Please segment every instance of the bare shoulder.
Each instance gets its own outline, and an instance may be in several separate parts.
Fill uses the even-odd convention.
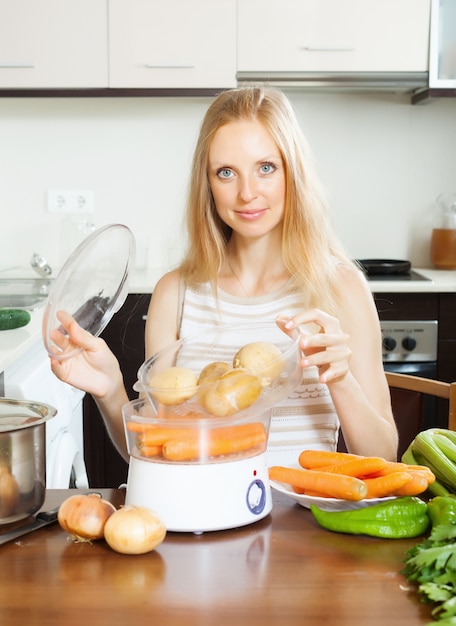
[[[180,282],[181,278],[180,273],[177,269],[164,274],[157,282],[153,294],[157,293],[161,296],[170,295],[178,295]]]
[[[336,289],[340,297],[346,297],[357,293],[371,296],[371,292],[366,278],[362,271],[354,265],[344,264],[339,264],[337,267],[337,272]]]
[[[353,320],[357,320],[361,319],[375,321],[377,320],[377,312],[373,296],[367,280],[362,271],[353,265],[341,264],[337,267],[336,293],[342,317],[347,317]]]

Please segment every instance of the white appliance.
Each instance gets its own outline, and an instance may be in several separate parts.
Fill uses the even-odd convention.
[[[46,422],[46,488],[65,489],[71,487],[88,488],[88,479],[84,461],[83,432],[83,415],[82,402],[84,393],[58,380],[51,371],[49,357],[40,340],[19,359],[4,371],[4,396],[9,398],[47,403],[57,408],[57,415]]]
[[[126,504],[145,506],[155,510],[170,531],[199,533],[233,528],[250,524],[267,516],[272,507],[267,458],[267,443],[272,407],[292,392],[301,380],[299,334],[294,331],[292,337],[285,334],[274,320],[207,328],[202,333],[186,337],[167,346],[144,362],[138,373],[138,381],[133,388],[143,392],[143,396],[124,405],[123,413],[127,443],[130,459],[126,497]],[[174,385],[176,372],[185,370],[197,384]],[[201,382],[201,373],[210,369],[215,373],[220,365],[228,367],[224,375]],[[250,350],[250,358],[240,358],[241,348]],[[248,400],[235,399],[236,393],[252,395]],[[169,378],[158,383],[164,372]]]

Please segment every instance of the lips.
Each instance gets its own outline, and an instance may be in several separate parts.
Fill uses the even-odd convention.
[[[249,220],[253,221],[257,219],[263,215],[267,210],[268,209],[255,209],[257,210],[241,211],[236,211],[236,214],[240,217],[246,220]]]

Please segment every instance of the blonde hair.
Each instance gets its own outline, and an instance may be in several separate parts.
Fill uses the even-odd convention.
[[[326,195],[314,170],[313,159],[289,101],[281,91],[258,85],[232,89],[221,93],[212,103],[203,119],[193,159],[189,189],[186,219],[189,240],[187,253],[179,268],[182,276],[187,283],[193,286],[210,281],[216,289],[218,274],[225,260],[227,245],[232,231],[220,220],[215,207],[208,179],[208,157],[210,145],[216,131],[225,124],[239,120],[259,120],[270,133],[279,148],[285,169],[286,191],[282,247],[283,260],[290,274],[294,277],[296,285],[303,292],[303,302],[308,306],[317,306],[331,311],[335,309],[334,284],[337,262],[351,263],[332,230]]]

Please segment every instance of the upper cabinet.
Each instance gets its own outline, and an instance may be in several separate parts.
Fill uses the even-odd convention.
[[[104,87],[108,86],[107,33],[107,0],[0,0],[0,88],[81,88]]]
[[[108,88],[137,89],[201,89],[230,87],[236,85],[236,0],[174,0],[167,2],[143,0],[0,0],[0,89],[104,89]]]
[[[247,80],[264,80],[281,86],[290,81],[296,85],[307,72],[313,80],[331,72],[337,82],[353,75],[362,87],[367,87],[374,76],[374,89],[388,84],[378,75],[400,77],[412,90],[427,84],[429,64],[430,0],[191,0],[154,0],[0,0],[0,94],[34,94],[40,89],[43,95],[69,90],[86,95],[147,92],[151,93],[212,93]],[[432,0],[446,6],[456,0]],[[331,86],[323,81],[317,87]]]
[[[109,0],[109,85],[113,88],[207,88],[236,86],[236,0],[176,0],[165,2],[152,2],[148,0]]]
[[[243,73],[326,72],[428,72],[430,0],[238,0],[238,73],[242,80]]]

